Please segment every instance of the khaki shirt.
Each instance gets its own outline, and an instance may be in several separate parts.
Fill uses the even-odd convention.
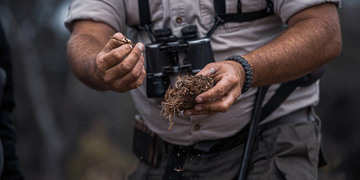
[[[233,135],[239,131],[249,122],[256,90],[254,87],[244,94],[242,94],[226,113],[218,113],[211,115],[207,115],[193,116],[185,118],[176,118],[174,127],[170,130],[168,130],[169,125],[167,120],[163,119],[160,115],[160,105],[161,99],[150,99],[146,97],[145,85],[130,92],[136,107],[145,123],[148,127],[166,141],[177,144],[188,145],[204,140],[216,139],[226,137]],[[249,22],[239,23],[229,23],[219,27],[215,32],[211,38],[215,58],[218,62],[232,55],[243,55],[260,47],[277,37],[287,28],[286,24],[290,17],[296,13],[306,8],[326,2],[334,2],[339,3],[340,0],[273,0],[275,15]],[[76,20],[90,20],[103,22],[111,26],[118,31],[123,33],[131,31],[135,36],[136,40],[148,43],[149,41],[144,32],[137,32],[127,27],[139,24],[138,4],[138,0],[74,0],[70,6],[65,24],[69,29],[72,22]],[[175,35],[179,35],[182,27],[191,24],[195,24],[198,28],[199,32],[203,36],[209,31],[213,24],[215,11],[213,5],[213,0],[150,0],[150,7],[154,29],[170,27]],[[319,100],[319,85],[316,83],[308,87],[300,87],[273,113],[264,121],[265,123],[304,107],[317,104]],[[251,12],[264,9],[266,6],[266,0],[242,0],[242,12]],[[236,13],[237,4],[238,0],[226,0],[226,13]],[[274,94],[279,85],[272,85],[269,90],[265,99],[265,102]]]

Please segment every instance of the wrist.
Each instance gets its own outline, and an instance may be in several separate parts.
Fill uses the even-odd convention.
[[[248,91],[252,85],[253,83],[253,72],[254,72],[251,66],[245,58],[241,56],[232,56],[225,59],[228,61],[235,62],[238,66],[240,70],[241,78],[240,76],[242,83],[241,81],[242,87],[242,93],[244,93]]]

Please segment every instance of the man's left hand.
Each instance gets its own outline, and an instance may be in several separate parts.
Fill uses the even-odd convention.
[[[209,114],[217,112],[226,112],[235,101],[240,96],[244,81],[245,81],[245,73],[242,66],[238,63],[233,61],[221,61],[219,62],[211,63],[204,67],[197,75],[209,76],[213,76],[217,82],[215,86],[209,90],[197,96],[195,100],[198,103],[193,109],[185,111],[185,115],[192,115]]]

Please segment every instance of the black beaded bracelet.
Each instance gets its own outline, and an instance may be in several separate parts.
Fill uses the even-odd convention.
[[[244,84],[242,88],[242,93],[243,93],[247,92],[250,88],[252,84],[253,80],[253,72],[252,68],[246,59],[241,56],[232,56],[225,59],[227,60],[234,61],[240,64],[241,64],[244,69],[245,73],[245,80]]]

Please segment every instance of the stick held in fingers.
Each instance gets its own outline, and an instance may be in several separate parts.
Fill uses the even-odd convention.
[[[115,33],[110,39],[104,47],[102,51],[102,52],[107,53],[116,48],[121,46],[125,44],[127,44],[125,40],[123,39],[128,39],[121,33]]]

